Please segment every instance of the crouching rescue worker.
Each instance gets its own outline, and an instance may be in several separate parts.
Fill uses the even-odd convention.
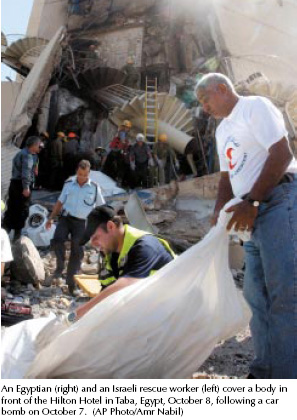
[[[117,216],[113,208],[107,205],[103,205],[95,208],[89,215],[87,219],[87,225],[84,236],[81,242],[84,245],[90,238],[92,245],[99,248],[105,256],[105,273],[100,274],[100,280],[105,289],[101,293],[85,304],[79,307],[76,311],[69,314],[68,321],[74,321],[82,316],[98,303],[110,295],[136,282],[153,274],[175,258],[175,254],[166,241],[151,234],[122,223],[120,216]]]

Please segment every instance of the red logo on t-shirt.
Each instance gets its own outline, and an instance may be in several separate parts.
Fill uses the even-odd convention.
[[[233,170],[237,163],[236,161],[233,165],[232,162],[232,154],[234,150],[233,148],[229,148],[228,150],[227,148],[226,154],[227,158],[229,161],[229,169],[232,170]]]

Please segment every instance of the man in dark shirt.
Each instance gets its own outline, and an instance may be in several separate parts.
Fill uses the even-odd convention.
[[[14,228],[14,240],[16,240],[20,237],[21,231],[24,226],[29,213],[30,199],[32,186],[38,173],[38,159],[37,154],[39,153],[41,144],[40,138],[36,136],[30,136],[26,142],[26,147],[21,150],[13,159],[12,172],[12,176],[9,188],[8,194],[7,209],[4,216],[3,225],[4,229],[9,233]]]
[[[158,241],[156,237],[147,233],[146,235],[137,240],[128,253],[126,263],[123,265],[121,273],[118,266],[118,261],[120,254],[117,252],[112,253],[111,260],[111,265],[113,274],[117,280],[120,276],[124,277],[143,278],[148,277],[151,273],[151,271],[156,271],[162,267],[173,259],[172,254]]]
[[[51,141],[50,146],[50,167],[51,171],[50,176],[50,188],[54,190],[58,190],[62,189],[63,185],[63,172],[62,174],[63,166],[63,139],[65,139],[65,134],[61,131],[57,133],[57,137]]]
[[[100,280],[105,289],[97,296],[77,310],[72,321],[82,316],[103,299],[112,294],[138,281],[151,275],[155,272],[174,259],[175,255],[167,242],[147,232],[136,229],[128,225],[123,224],[120,217],[116,215],[114,209],[106,205],[95,207],[88,217],[87,226],[84,237],[81,243],[84,244],[90,239],[93,246],[99,247],[105,256],[105,272],[100,272]]]
[[[130,156],[130,162],[131,170],[135,172],[135,183],[137,187],[147,188],[149,185],[149,166],[154,166],[152,155],[151,151],[148,145],[145,141],[145,137],[142,133],[138,133],[136,137],[136,143],[131,147]]]
[[[67,136],[63,138],[63,163],[64,181],[75,174],[76,168],[77,168],[78,160],[79,145],[78,138],[77,134],[73,132],[69,132]]]

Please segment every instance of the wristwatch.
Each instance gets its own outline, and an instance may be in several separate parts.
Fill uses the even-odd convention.
[[[256,200],[255,200],[252,198],[248,196],[247,196],[246,200],[253,206],[257,208],[258,206],[259,208],[260,202]]]
[[[72,311],[74,312],[70,312],[67,317],[67,321],[69,325],[70,324],[74,323],[77,319],[77,317],[76,312]]]

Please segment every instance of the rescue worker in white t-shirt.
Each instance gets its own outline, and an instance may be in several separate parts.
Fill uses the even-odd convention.
[[[254,344],[255,358],[250,367],[249,379],[297,379],[297,333],[296,326],[297,296],[296,292],[297,282],[296,257],[297,251],[297,163],[292,154],[288,140],[288,135],[281,112],[267,98],[255,96],[243,97],[236,93],[232,83],[226,76],[218,73],[211,73],[202,77],[197,86],[197,96],[205,111],[217,119],[223,119],[215,132],[220,163],[221,176],[213,220],[214,225],[221,209],[233,197],[243,198],[240,203],[225,210],[233,214],[226,229],[247,230],[252,231],[251,240],[244,243],[246,260],[244,287],[244,295],[252,310],[251,330]]]

